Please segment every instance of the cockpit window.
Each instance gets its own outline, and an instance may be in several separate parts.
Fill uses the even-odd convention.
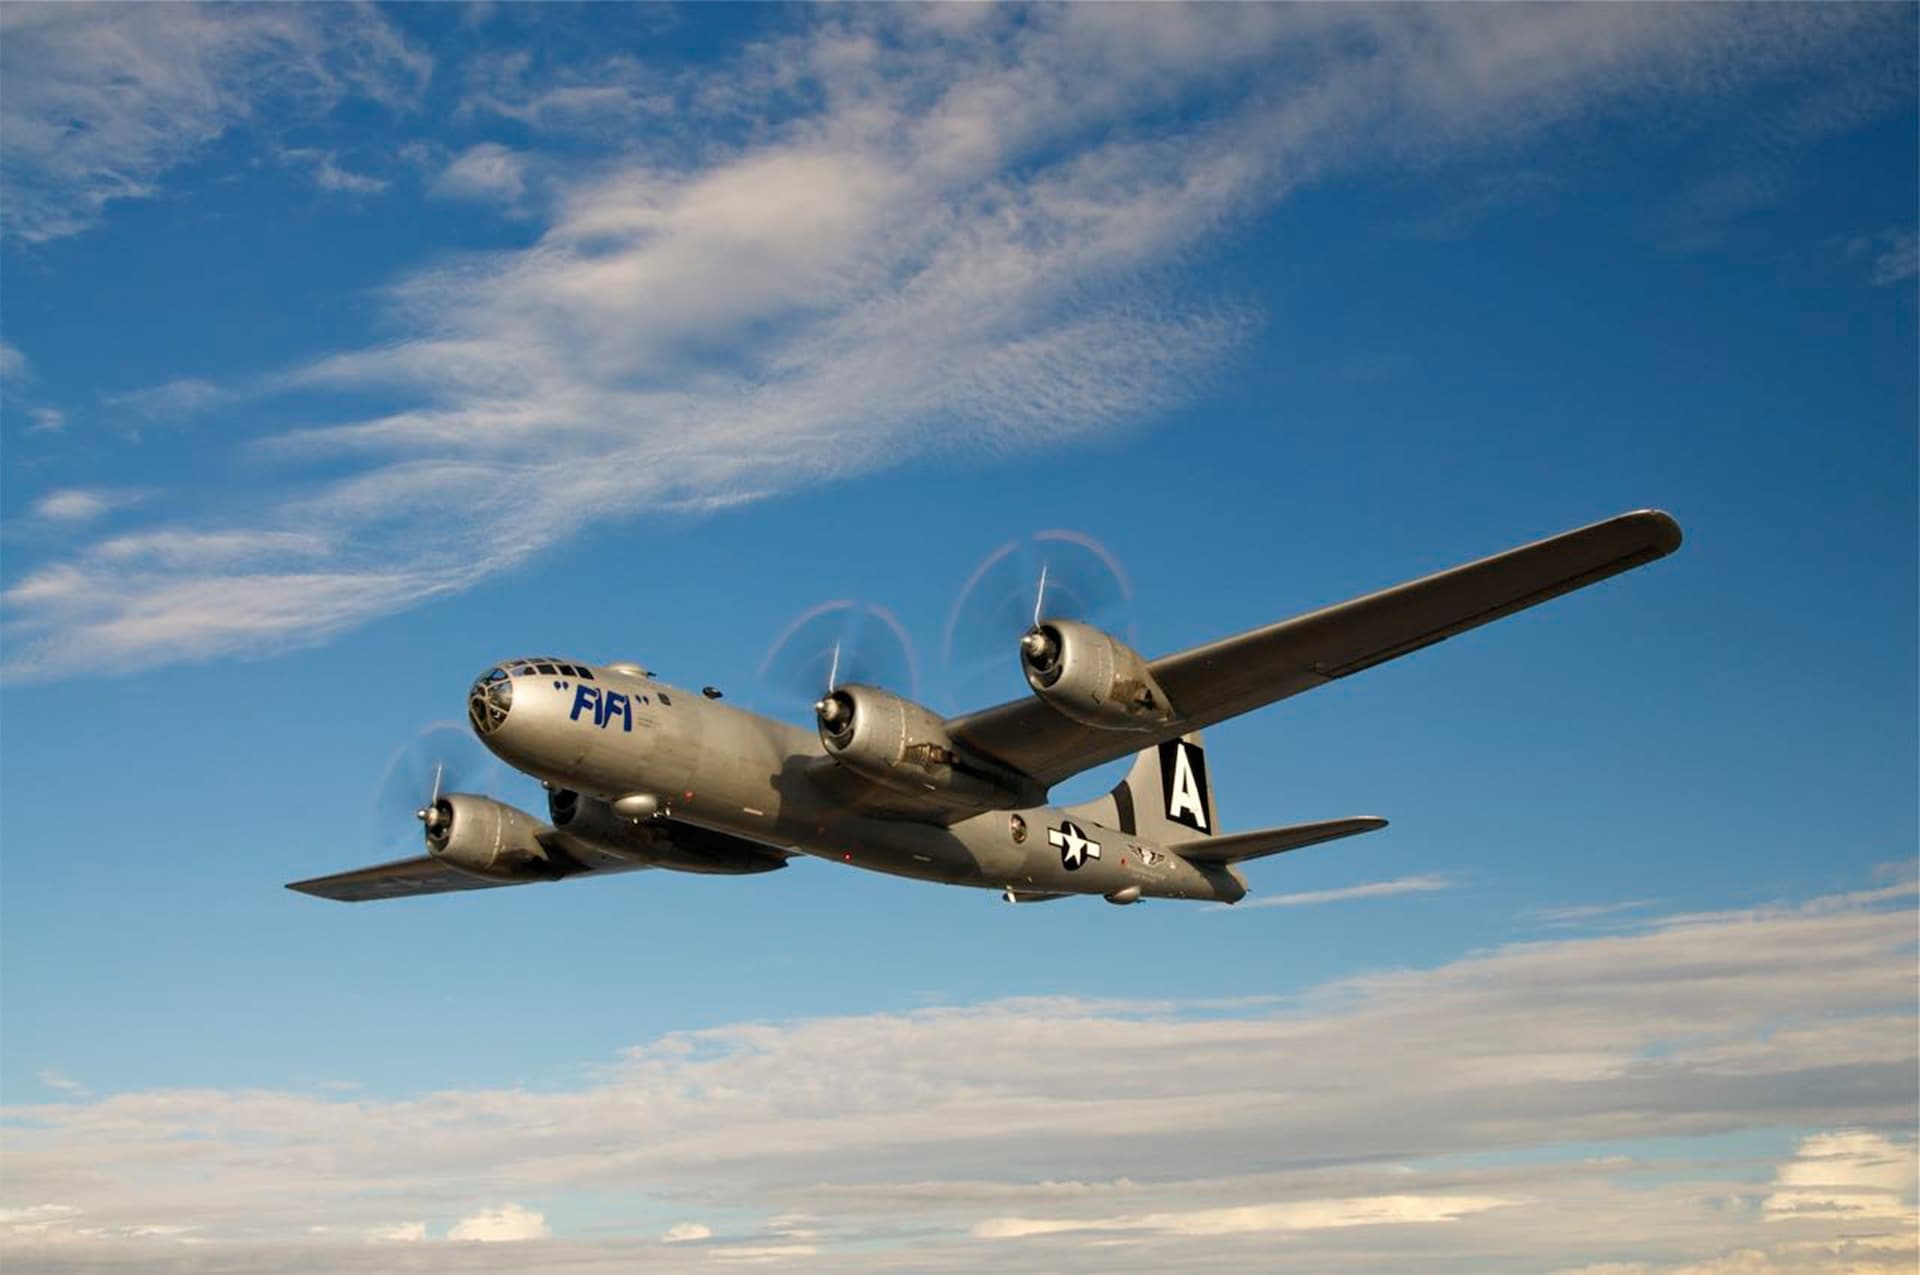
[[[568,676],[590,681],[594,680],[592,671],[585,666],[570,664],[555,657],[534,656],[511,660],[482,676],[482,681],[504,680],[509,677],[556,676]]]

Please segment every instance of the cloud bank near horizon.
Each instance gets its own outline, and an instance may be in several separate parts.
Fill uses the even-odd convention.
[[[395,1099],[263,1090],[169,1090],[90,1096],[5,1110],[0,1257],[37,1270],[629,1270],[690,1270],[765,1260],[796,1270],[1237,1270],[1561,1271],[1583,1275],[1760,1275],[1911,1270],[1916,1253],[1913,1097],[1919,1078],[1912,956],[1914,883],[1788,906],[1657,918],[1629,933],[1515,944],[1439,966],[1346,978],[1281,1003],[1177,1004],[1041,998],[675,1033],[637,1045],[609,1064],[583,1060],[577,1082],[545,1090],[469,1085]]]

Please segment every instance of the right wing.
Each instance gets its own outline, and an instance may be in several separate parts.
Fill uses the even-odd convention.
[[[552,870],[546,874],[506,879],[484,878],[461,870],[427,855],[291,883],[286,888],[313,896],[347,903],[530,884],[583,876],[599,876],[655,868],[705,874],[738,875],[766,872],[785,867],[792,851],[675,820],[668,820],[670,847],[651,859],[623,859],[597,851],[549,827],[539,838],[550,856]]]
[[[1662,557],[1679,548],[1683,534],[1671,515],[1642,509],[1388,589],[1153,661],[1149,667],[1178,716],[1152,731],[1105,730],[1072,721],[1033,695],[948,722],[954,741],[1049,786],[1082,771],[1355,673]]]
[[[451,867],[430,856],[422,856],[291,883],[286,888],[316,897],[346,902],[356,902],[524,884],[520,881],[485,879]]]

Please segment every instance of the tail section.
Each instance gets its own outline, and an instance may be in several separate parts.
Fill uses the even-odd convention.
[[[1106,796],[1070,809],[1067,813],[1162,842],[1189,841],[1217,834],[1217,817],[1200,731],[1141,751],[1121,783]]]
[[[1105,797],[1068,809],[1068,814],[1157,841],[1199,867],[1220,867],[1377,830],[1388,825],[1385,819],[1373,816],[1344,818],[1221,836],[1200,732],[1138,752],[1124,780]]]

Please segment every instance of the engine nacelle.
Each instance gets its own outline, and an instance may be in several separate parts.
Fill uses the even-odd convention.
[[[939,716],[922,706],[871,686],[847,685],[831,692],[814,706],[820,737],[829,755],[860,774],[890,788],[961,809],[996,809],[1038,803],[1032,784],[1016,774],[963,753],[953,742]]]
[[[455,794],[440,797],[424,814],[427,848],[433,857],[460,870],[488,879],[517,881],[558,879],[563,867],[551,857],[539,839],[546,826],[516,808],[480,796]]]
[[[1164,726],[1176,718],[1174,710],[1143,659],[1129,647],[1101,631],[1074,621],[1050,619],[1037,623],[1020,641],[1020,659],[1026,679],[1037,696],[1068,718],[1098,728],[1113,730],[1146,730]]]

